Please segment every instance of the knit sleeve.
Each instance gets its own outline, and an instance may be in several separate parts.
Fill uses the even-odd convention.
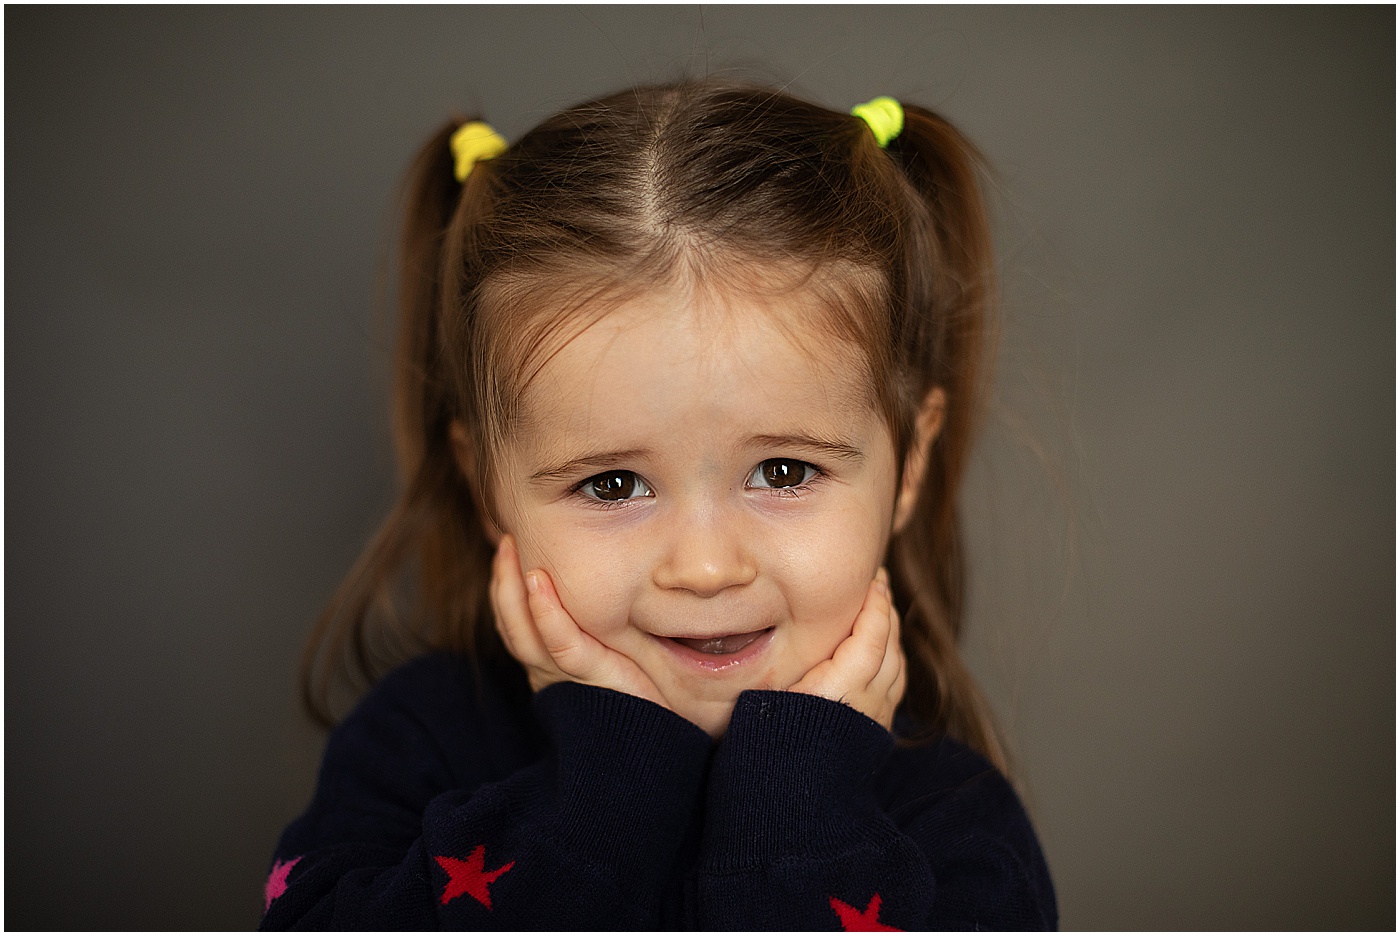
[[[508,929],[605,930],[655,926],[658,897],[697,803],[710,743],[702,730],[662,707],[630,695],[574,684],[558,684],[535,694],[536,712],[553,743],[551,753],[496,780],[444,789],[445,765],[463,753],[443,748],[472,735],[435,732],[411,706],[375,705],[372,713],[346,722],[329,740],[316,795],[308,812],[283,834],[268,883],[262,929]],[[487,748],[478,759],[500,756]]]
[[[973,753],[949,742],[890,766],[893,738],[882,726],[847,705],[792,692],[743,692],[712,764],[707,787],[707,812],[694,908],[695,924],[701,929],[830,930],[1048,929],[1056,925],[1054,898],[1039,847],[1015,795],[1000,774]],[[890,796],[891,769],[901,792]]]

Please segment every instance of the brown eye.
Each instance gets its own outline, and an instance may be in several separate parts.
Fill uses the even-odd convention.
[[[800,486],[810,480],[816,473],[816,468],[808,463],[793,459],[768,459],[759,464],[750,478],[749,485],[753,487],[781,489]]]
[[[613,471],[594,476],[586,480],[580,488],[581,492],[593,499],[609,502],[625,501],[636,496],[650,496],[652,492],[647,486],[633,471]]]

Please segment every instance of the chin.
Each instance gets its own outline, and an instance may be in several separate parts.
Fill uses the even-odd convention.
[[[737,698],[726,703],[707,703],[677,708],[677,712],[703,730],[714,740],[719,740],[726,731],[731,718]]]

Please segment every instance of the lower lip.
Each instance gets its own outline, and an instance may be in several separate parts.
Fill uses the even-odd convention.
[[[732,654],[715,654],[703,653],[669,638],[657,637],[668,649],[687,664],[703,671],[712,673],[726,671],[744,664],[760,656],[770,644],[775,628],[769,628],[742,649]]]

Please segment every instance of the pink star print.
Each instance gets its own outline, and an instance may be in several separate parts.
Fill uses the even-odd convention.
[[[285,893],[287,889],[287,876],[292,869],[302,858],[298,857],[287,861],[276,861],[266,882],[264,891],[266,912],[273,901]]]
[[[837,914],[845,931],[899,931],[895,928],[883,924],[877,919],[882,900],[881,896],[877,893],[872,897],[864,911],[859,910],[832,896],[829,900],[831,907]]]
[[[492,909],[489,886],[514,866],[514,860],[489,872],[485,871],[485,844],[477,846],[466,861],[448,856],[435,856],[435,861],[450,876],[440,900],[444,905],[465,893],[469,894],[487,909]]]

